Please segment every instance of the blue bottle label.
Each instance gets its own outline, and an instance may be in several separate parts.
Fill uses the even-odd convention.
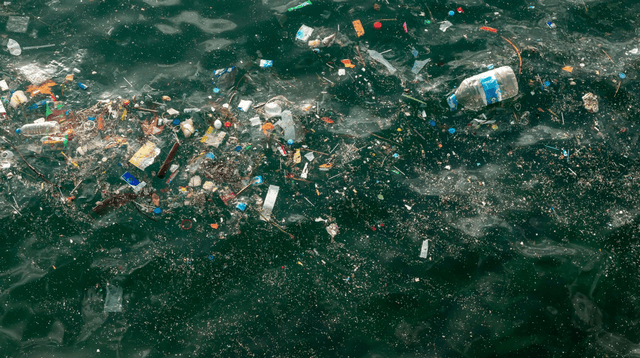
[[[480,80],[482,86],[485,94],[485,105],[492,104],[501,101],[502,97],[500,87],[498,82],[494,74],[484,78]]]
[[[447,102],[451,110],[451,111],[455,111],[457,108],[457,99],[455,93],[447,98]]]

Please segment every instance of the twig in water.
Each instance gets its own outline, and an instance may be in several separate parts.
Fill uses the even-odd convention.
[[[517,55],[519,59],[519,70],[518,74],[521,74],[522,66],[522,60],[521,56],[520,51],[510,40],[502,36],[503,39],[512,45],[515,50]]]
[[[608,53],[603,49],[602,50],[602,51],[608,58],[612,63],[615,63]]]
[[[133,86],[127,79],[123,77],[124,81],[125,80],[132,88]]]
[[[403,93],[402,95],[403,97],[411,99],[418,102],[426,105],[426,103],[422,101],[410,96]]]
[[[615,98],[617,94],[621,85],[622,81],[619,81],[616,91],[614,95]]]

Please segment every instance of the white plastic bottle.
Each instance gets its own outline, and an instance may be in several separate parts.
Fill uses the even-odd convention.
[[[27,136],[38,136],[51,135],[60,132],[60,126],[58,122],[52,121],[48,121],[46,122],[25,124],[20,128],[16,130],[16,133],[21,134]]]
[[[454,111],[460,106],[473,110],[477,110],[487,105],[499,102],[514,97],[518,94],[518,85],[517,80],[513,71],[510,66],[505,66],[467,78],[463,81],[453,94],[448,97],[447,101],[452,111]]]

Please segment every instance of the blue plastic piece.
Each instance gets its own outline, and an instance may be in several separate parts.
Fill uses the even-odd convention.
[[[180,120],[178,119],[174,119],[172,122],[173,125],[178,125],[180,124]]]
[[[455,93],[447,98],[447,102],[451,110],[451,111],[455,111],[457,108],[458,103]]]
[[[244,203],[238,203],[236,207],[237,209],[241,211],[245,211],[246,207],[246,204]]]
[[[88,117],[88,120],[91,121],[95,121],[96,117]]]
[[[239,145],[237,146],[233,149],[237,152],[241,151],[242,149],[243,148]]]
[[[162,209],[158,207],[154,209],[154,214],[161,214],[162,210]]]
[[[449,128],[448,132],[452,134],[454,134],[456,132],[455,128]]]
[[[452,10],[451,10],[448,12],[449,16],[454,16],[455,12]]]
[[[216,156],[212,153],[207,153],[206,156],[206,158],[210,159],[214,159],[215,157]]]
[[[138,186],[141,183],[133,175],[128,172],[125,172],[121,177],[122,179],[130,185],[134,187]]]
[[[294,144],[294,141],[291,139],[290,138],[287,142],[287,144],[291,146],[292,145]]]
[[[548,87],[552,84],[548,81],[544,81],[544,86],[546,87]]]
[[[263,182],[263,177],[261,176],[256,176],[255,178],[254,176],[253,183],[256,184],[262,184]]]
[[[435,120],[431,119],[433,120],[430,120],[429,124],[431,125],[429,126],[435,127],[436,125],[436,124]]]
[[[17,134],[20,134],[21,133],[21,129],[19,128],[17,128],[16,131]]]
[[[215,87],[214,89],[213,87],[213,93],[219,93],[220,92],[219,88]]]
[[[78,87],[83,90],[85,90],[89,87],[88,86],[80,82],[78,82]]]
[[[487,66],[487,69],[491,70],[494,69],[494,65],[492,64],[491,64]]]
[[[399,154],[397,153],[395,153],[391,156],[394,158],[398,158],[399,156]]]
[[[625,79],[626,78],[626,74],[622,73],[619,73],[619,77],[622,79]]]
[[[214,256],[213,255],[209,255],[208,258],[210,261],[214,259]]]

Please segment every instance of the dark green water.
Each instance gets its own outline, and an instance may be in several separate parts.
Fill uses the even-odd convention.
[[[72,83],[53,89],[67,110],[79,111],[105,99],[141,97],[146,108],[201,108],[201,113],[178,115],[181,121],[192,117],[197,133],[183,141],[174,162],[182,165],[171,185],[155,177],[174,140],[169,126],[154,138],[143,134],[139,124],[152,116],[130,109],[128,120],[108,119],[109,135],[127,136],[130,145],[78,154],[77,148],[108,135],[88,130],[70,142],[66,152],[80,167],[69,165],[58,151],[30,152],[32,141],[15,134],[15,128],[45,115],[44,108],[12,110],[0,126],[29,162],[60,188],[45,184],[18,158],[0,172],[0,355],[6,357],[251,357],[640,357],[640,309],[638,257],[640,172],[638,162],[638,3],[629,1],[469,1],[462,4],[442,1],[312,1],[312,5],[288,13],[286,9],[300,3],[275,0],[195,2],[172,0],[118,1],[49,1],[12,2],[3,13],[30,17],[27,33],[3,32],[23,47],[56,44],[49,48],[25,50],[17,58],[4,51],[1,74],[13,90],[25,90],[24,66],[34,63],[60,84],[69,73],[90,88],[85,92]],[[278,94],[288,98],[302,138],[287,151],[306,146],[320,152],[310,166],[308,182],[285,178],[288,173],[299,179],[306,158],[298,165],[276,152],[276,142],[248,124],[255,113],[234,110],[241,98],[263,103]],[[488,65],[520,67],[514,50],[504,36],[523,51],[518,97],[477,112],[449,112],[444,99],[464,78],[485,71]],[[233,175],[213,181],[237,191],[254,175],[262,175],[265,181],[242,194],[248,208],[244,213],[197,187],[180,192],[192,176],[183,169],[203,151],[212,153]],[[159,195],[162,215],[139,210],[138,204],[153,207],[149,196],[96,215],[91,209],[125,184],[119,177],[127,170]],[[209,110],[232,99],[235,126],[226,131],[238,141],[207,148],[198,140],[221,112]],[[337,32],[336,43],[316,53],[294,36],[303,23],[321,37]],[[152,165],[142,172],[127,161],[150,138],[163,150]],[[258,199],[264,199],[270,184],[281,187],[272,217],[284,232],[260,219]],[[367,55],[366,48],[382,52],[398,71],[393,75]],[[107,293],[122,290],[121,312],[105,312]],[[586,112],[581,97],[589,91],[599,96],[599,113]],[[236,77],[213,81],[212,71],[236,65]],[[431,58],[418,80],[411,72],[416,48],[419,60]],[[349,58],[357,66],[339,77],[340,60]],[[366,34],[357,39],[351,21],[362,20]],[[423,240],[430,239],[428,259],[418,257]],[[483,114],[496,122],[477,126],[471,121]],[[325,229],[335,222],[341,232],[332,240]],[[258,67],[259,59],[274,60],[271,70]],[[444,33],[437,28],[445,19],[454,25]],[[335,164],[327,173],[317,168],[328,161]],[[73,203],[61,202],[77,186]],[[316,106],[309,112],[299,109],[304,101]],[[194,224],[188,231],[179,227],[186,218]],[[481,25],[497,28],[497,34],[479,30]],[[380,31],[373,30],[375,20],[385,20]],[[173,98],[159,107],[162,94]],[[336,123],[328,124],[317,118],[327,116]],[[367,63],[363,72],[358,51]],[[0,30],[9,17],[1,16]]]

